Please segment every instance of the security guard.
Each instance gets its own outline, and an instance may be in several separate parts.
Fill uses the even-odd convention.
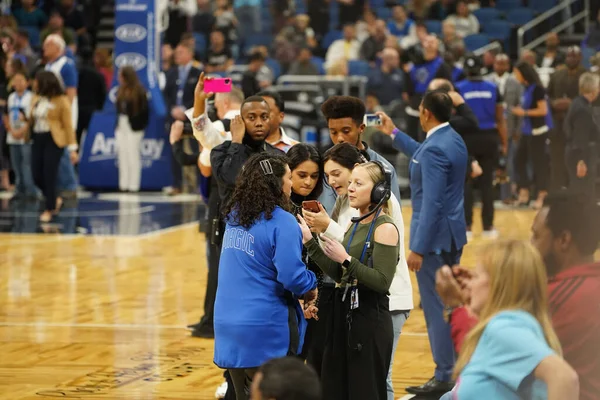
[[[465,186],[465,213],[468,232],[468,236],[472,236],[471,230],[474,198],[473,193],[473,185],[478,183],[481,191],[483,235],[486,238],[496,238],[498,234],[493,225],[494,215],[494,196],[493,183],[495,171],[498,165],[498,136],[500,136],[503,152],[506,153],[507,143],[507,132],[504,117],[504,111],[503,100],[496,83],[483,80],[481,73],[483,65],[479,57],[471,55],[466,58],[464,65],[464,71],[467,79],[457,84],[456,88],[473,111],[478,120],[479,130],[463,136],[469,153],[477,160],[483,171],[482,175],[474,181],[470,180]]]

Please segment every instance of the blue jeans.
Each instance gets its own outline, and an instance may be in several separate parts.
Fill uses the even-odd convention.
[[[16,194],[18,195],[37,196],[38,190],[34,182],[32,172],[31,144],[23,144],[21,145],[9,145],[9,149],[12,168],[15,174]]]
[[[411,311],[391,311],[393,328],[394,336],[393,344],[392,353],[388,374],[386,382],[387,384],[387,400],[394,400],[394,393],[392,381],[392,371],[394,356],[397,346],[398,342],[403,326],[408,318]]]
[[[66,147],[59,163],[59,168],[57,180],[57,189],[59,193],[62,191],[76,191],[78,187],[77,179],[74,167],[71,162],[70,157],[70,152]]]

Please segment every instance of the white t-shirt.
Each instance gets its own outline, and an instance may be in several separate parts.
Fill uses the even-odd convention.
[[[30,114],[31,102],[33,95],[29,90],[26,90],[21,97],[18,93],[14,92],[8,97],[7,105],[8,117],[11,130],[16,130],[21,128],[25,125],[26,121]],[[24,139],[16,139],[11,134],[7,134],[7,144],[12,145],[21,145],[25,143]]]

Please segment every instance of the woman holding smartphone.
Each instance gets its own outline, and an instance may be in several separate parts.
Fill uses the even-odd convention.
[[[332,400],[387,400],[386,378],[388,374],[393,344],[393,329],[389,306],[388,292],[393,279],[400,254],[400,236],[393,219],[389,215],[389,205],[388,200],[391,195],[391,175],[384,171],[382,163],[370,162],[356,166],[352,172],[348,193],[350,206],[359,210],[359,217],[346,232],[342,244],[323,235],[323,249],[316,240],[303,218],[299,217],[303,235],[303,240],[309,255],[326,274],[336,282],[333,311],[328,325],[322,371],[323,397]]]
[[[291,172],[292,186],[291,198],[292,208],[291,213],[297,216],[302,214],[302,208],[318,206],[317,200],[323,190],[323,167],[322,158],[315,146],[299,143],[290,148],[287,155]],[[305,307],[304,313],[308,323],[302,354],[302,358],[312,365],[320,376],[325,336],[325,323],[328,319],[331,301],[330,292],[323,293],[322,289],[323,271],[308,257],[307,250],[303,248],[302,257],[308,269],[314,272],[317,278],[319,290],[318,298],[314,305]],[[321,304],[323,304],[323,309],[321,312]]]
[[[342,143],[331,148],[324,155],[324,169],[329,185],[334,188],[338,196],[330,218],[322,207],[319,213],[314,213],[304,209],[303,216],[313,232],[324,235],[329,238],[342,242],[352,219],[359,216],[359,210],[350,206],[348,195],[348,188],[350,177],[355,166],[366,162],[365,156],[355,147],[347,143]],[[394,400],[394,392],[392,382],[392,368],[395,350],[404,324],[413,308],[412,286],[406,261],[404,245],[404,224],[400,204],[392,193],[389,202],[390,215],[398,229],[400,240],[400,255],[389,295],[394,334],[392,356],[387,379],[388,400]],[[333,292],[334,282],[329,277],[325,276],[320,291],[320,298],[323,299],[328,288]],[[321,300],[319,308],[319,316],[325,315],[325,305]]]
[[[259,367],[268,360],[288,355],[296,355],[301,351],[306,325],[304,314],[298,300],[302,297],[306,304],[311,304],[317,297],[317,283],[315,274],[307,269],[302,258],[303,249],[300,230],[294,216],[288,212],[292,187],[291,172],[285,157],[260,152],[248,159],[237,178],[235,188],[224,209],[227,224],[224,232],[214,313],[214,332],[215,340],[214,361],[217,366],[229,370],[238,400],[247,400],[246,388]]]

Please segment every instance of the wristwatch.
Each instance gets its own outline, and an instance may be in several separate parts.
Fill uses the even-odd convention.
[[[348,268],[350,266],[351,260],[351,256],[349,257],[342,262],[342,266],[345,268]]]

